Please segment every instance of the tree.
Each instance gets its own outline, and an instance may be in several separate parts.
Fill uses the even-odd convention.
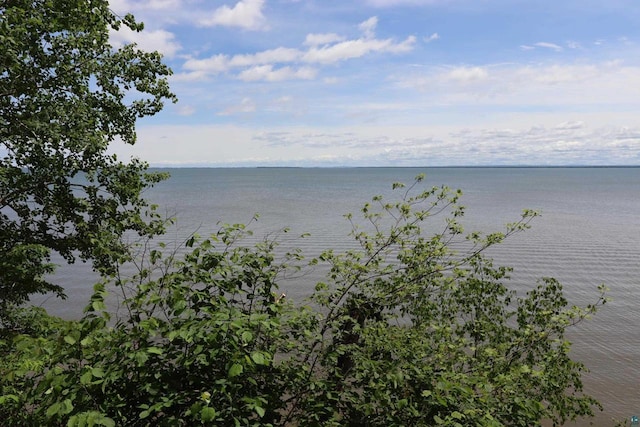
[[[406,426],[531,426],[550,419],[554,425],[592,414],[600,405],[582,391],[583,365],[569,357],[570,344],[564,337],[565,330],[595,312],[597,306],[605,302],[603,295],[593,304],[583,308],[569,307],[558,282],[547,277],[522,297],[508,289],[508,268],[495,266],[484,254],[486,249],[527,228],[535,213],[527,211],[503,232],[465,234],[458,221],[465,211],[457,202],[461,194],[442,187],[419,190],[420,176],[413,187],[394,186],[402,195],[394,203],[376,197],[362,209],[364,222],[351,217],[355,247],[342,253],[328,250],[309,264],[327,268],[326,281],[317,284],[308,304],[285,297],[277,288],[281,276],[306,268],[300,251],[279,251],[275,237],[249,247],[242,244],[248,230],[244,225],[224,226],[208,239],[190,238],[185,255],[163,254],[163,246],[141,247],[147,256],[137,261],[138,274],[128,278],[117,275],[96,287],[83,319],[72,323],[46,319],[41,312],[25,312],[32,330],[4,344],[7,356],[0,365],[0,417],[17,425],[75,425]],[[125,316],[114,318],[103,303],[109,288],[125,293]]]
[[[45,280],[44,275],[53,271],[49,258],[51,251],[59,252],[69,263],[77,259],[90,260],[98,271],[109,272],[127,252],[122,236],[130,230],[145,236],[159,232],[162,227],[157,217],[149,213],[147,204],[141,196],[143,189],[159,181],[164,176],[147,172],[145,163],[135,159],[125,164],[106,151],[109,144],[117,140],[132,145],[136,140],[135,123],[138,118],[153,115],[162,109],[164,100],[176,101],[165,78],[172,72],[162,63],[160,53],[139,51],[133,43],[116,49],[109,44],[109,32],[124,26],[140,32],[143,27],[132,16],[118,17],[109,9],[107,0],[0,0],[0,177],[0,315],[4,314],[8,305],[22,303],[33,293],[55,292],[63,296],[62,287]]]

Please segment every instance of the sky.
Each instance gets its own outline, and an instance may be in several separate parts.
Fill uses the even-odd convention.
[[[155,166],[411,166],[566,165],[640,165],[640,2],[634,0],[141,0],[110,0],[110,7],[118,14],[132,13],[146,25],[142,33],[123,30],[111,34],[113,46],[134,42],[143,50],[159,50],[173,71],[169,84],[180,100],[153,117],[139,120],[137,145],[114,144],[112,150],[122,158],[136,156]]]

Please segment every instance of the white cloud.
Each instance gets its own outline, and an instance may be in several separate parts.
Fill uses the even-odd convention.
[[[436,40],[440,39],[440,37],[438,33],[434,33],[429,36],[424,38],[424,41],[427,43],[429,43]]]
[[[194,3],[199,0],[109,0],[109,5],[112,10],[121,16],[131,13],[135,16],[137,21],[145,23],[145,28],[154,29],[162,28],[166,24],[173,24],[183,21],[192,22],[195,20]]]
[[[560,52],[564,50],[562,46],[554,43],[544,42],[538,42],[531,45],[520,45],[520,49],[525,51],[532,50],[538,48],[542,48],[552,50],[558,52]],[[581,46],[576,42],[567,42],[567,46],[571,49],[577,49]]]
[[[538,42],[533,45],[535,46],[553,50],[557,52],[559,52],[563,50],[563,48],[557,44],[545,42]]]
[[[268,129],[270,123],[278,123],[294,132],[304,114],[304,123],[324,123],[335,129],[348,125],[377,126],[378,136],[362,131],[340,140],[347,132],[336,131],[334,137],[314,136],[313,146],[300,144],[301,148],[323,152],[299,153],[301,159],[352,158],[364,159],[382,155],[382,146],[391,157],[409,163],[412,156],[429,160],[428,151],[442,153],[450,149],[453,157],[476,159],[464,145],[479,141],[500,157],[510,148],[524,157],[531,153],[512,142],[522,136],[545,153],[588,149],[584,140],[595,146],[638,147],[639,134],[633,120],[610,119],[630,130],[625,133],[612,126],[610,133],[597,131],[593,122],[582,114],[597,116],[637,115],[640,108],[640,68],[633,48],[607,34],[607,49],[593,47],[597,34],[574,39],[548,32],[538,38],[511,37],[525,42],[519,49],[533,51],[513,54],[519,43],[511,48],[487,44],[492,34],[470,49],[460,38],[447,39],[447,50],[436,49],[442,28],[414,27],[400,18],[420,9],[374,10],[364,4],[386,7],[414,4],[444,3],[448,0],[364,0],[350,28],[322,2],[313,3],[326,10],[311,17],[308,2],[252,0],[110,0],[115,10],[134,12],[151,31],[114,33],[114,43],[137,41],[143,49],[158,49],[173,58],[168,62],[177,73],[169,78],[183,105],[167,106],[170,115],[194,115],[189,124],[207,120],[230,124],[238,114],[242,127]],[[271,151],[275,148],[251,151],[257,146],[244,133],[247,151],[219,157],[225,162],[254,158],[291,159],[292,153]],[[413,135],[395,135],[387,129],[417,123],[425,127]],[[237,29],[265,29],[270,23],[274,33],[263,33],[258,37]],[[202,148],[194,152],[203,153],[213,137],[202,133]],[[203,19],[218,28],[194,28]],[[453,134],[462,126],[471,126],[470,134]],[[440,124],[451,127],[451,132],[432,131]],[[216,113],[224,117],[204,117],[204,111]],[[604,62],[623,57],[625,62]],[[506,119],[515,117],[521,122],[513,123]],[[345,141],[345,151],[340,150],[340,141]],[[498,63],[482,62],[491,57]]]
[[[159,10],[176,9],[180,7],[182,2],[181,0],[109,0],[109,5],[112,10],[119,14],[124,14],[139,10]]]
[[[501,64],[487,65],[480,67],[460,67],[448,68],[436,67],[412,68],[404,75],[396,75],[393,80],[398,88],[409,89],[404,94],[405,99],[412,99],[424,108],[467,106],[472,105],[486,111],[485,116],[497,108],[501,111],[509,111],[513,106],[528,111],[551,111],[555,112],[576,110],[593,112],[620,111],[637,111],[640,106],[640,66],[627,66],[623,63],[607,61],[601,63],[541,64],[535,65]]]
[[[205,59],[188,59],[183,65],[183,69],[191,71],[197,71],[211,73],[216,74],[225,71],[229,69],[229,60],[227,56],[222,54],[218,54]]]
[[[238,76],[239,79],[245,81],[262,81],[275,82],[287,80],[309,80],[315,78],[317,73],[315,69],[308,67],[303,67],[296,69],[287,66],[274,70],[272,65],[261,65],[242,71]]]
[[[280,47],[250,54],[240,54],[232,56],[218,54],[202,59],[191,58],[186,60],[182,66],[186,73],[182,73],[179,78],[183,80],[202,78],[202,74],[217,74],[239,69],[238,79],[245,81],[282,81],[286,79],[314,79],[319,71],[314,68],[286,66],[276,69],[275,64],[331,64],[346,60],[358,58],[373,53],[404,53],[412,50],[416,42],[415,36],[409,36],[404,41],[396,42],[391,39],[376,39],[373,33],[378,19],[374,17],[358,25],[365,32],[366,38],[347,40],[342,36],[332,33],[308,34],[303,44],[308,47],[306,51],[294,48]]]
[[[490,158],[500,155],[513,164],[536,164],[540,165],[551,164],[602,164],[603,159],[609,159],[610,164],[629,164],[637,161],[640,147],[640,134],[637,129],[609,126],[589,127],[580,121],[548,126],[538,126],[501,129],[497,128],[469,129],[451,133],[451,138],[458,141],[464,146],[482,147],[480,154],[484,156],[483,162],[487,163]]]
[[[141,32],[137,32],[133,31],[126,26],[122,26],[119,31],[111,31],[110,35],[110,39],[114,47],[119,47],[125,44],[136,43],[141,50],[148,51],[158,51],[167,57],[172,58],[181,49],[181,45],[176,41],[173,33],[163,30],[157,30],[151,31],[145,30]]]
[[[174,74],[169,77],[169,81],[173,83],[174,82],[199,82],[204,81],[208,79],[208,75],[206,71],[201,70],[197,71],[194,71]]]
[[[309,46],[313,46],[324,45],[342,41],[346,38],[334,33],[324,33],[322,34],[308,34],[305,40],[304,45]]]
[[[412,50],[416,40],[414,36],[410,36],[404,41],[399,43],[395,43],[390,39],[383,40],[375,39],[365,39],[349,40],[329,46],[325,46],[320,48],[311,48],[304,54],[302,59],[306,62],[329,64],[349,59],[361,57],[370,53],[379,52],[400,53]]]
[[[266,20],[262,12],[265,0],[241,0],[233,7],[224,5],[213,11],[209,17],[200,20],[200,24],[206,26],[223,26],[238,27],[249,30],[258,30],[267,29]]]
[[[374,38],[375,36],[375,30],[377,26],[378,22],[378,18],[374,16],[363,22],[359,24],[358,28],[364,33],[364,37],[368,39]]]
[[[388,166],[536,164],[638,164],[640,149],[640,128],[634,125],[636,114],[615,115],[615,119],[627,124],[614,124],[601,115],[544,113],[536,115],[526,114],[502,114],[498,121],[473,122],[468,120],[458,124],[431,124],[407,126],[371,125],[355,127],[336,126],[329,130],[318,127],[292,127],[232,125],[168,126],[142,126],[139,130],[139,142],[134,146],[118,144],[111,148],[124,158],[134,155],[141,156],[154,165],[170,164],[231,165],[375,165]],[[228,108],[220,114],[252,113],[257,107],[248,97],[238,104]]]
[[[228,62],[229,66],[238,67],[250,66],[262,64],[282,63],[293,62],[299,59],[301,55],[300,50],[289,48],[280,47],[278,48],[272,49],[252,54],[242,54],[233,56]]]
[[[562,122],[555,126],[556,131],[557,130],[575,130],[582,129],[586,127],[585,123],[582,121],[568,121],[566,122]]]
[[[488,73],[485,68],[479,67],[456,67],[450,71],[445,75],[445,79],[454,81],[459,82],[463,84],[471,83],[487,79]]]

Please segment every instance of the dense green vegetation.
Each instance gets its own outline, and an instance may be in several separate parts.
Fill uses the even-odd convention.
[[[129,16],[121,19],[110,12],[107,0],[1,0],[0,6],[0,215],[0,317],[10,304],[25,302],[30,294],[53,291],[62,294],[62,288],[43,279],[43,274],[53,270],[49,262],[50,249],[60,253],[70,262],[78,258],[91,261],[97,270],[109,272],[126,253],[121,237],[129,230],[147,236],[161,231],[161,222],[145,220],[146,203],[141,197],[142,190],[163,177],[146,172],[146,164],[137,160],[124,164],[107,152],[108,144],[117,140],[130,144],[136,142],[135,125],[137,118],[155,114],[162,108],[164,99],[174,100],[165,77],[171,74],[158,53],[141,52],[133,44],[114,50],[109,44],[109,31],[124,25],[136,30],[143,28]]]
[[[526,294],[518,296],[508,288],[508,268],[496,266],[485,255],[486,249],[527,228],[536,214],[528,211],[502,232],[465,234],[459,222],[465,211],[459,203],[460,192],[425,186],[421,175],[409,188],[394,183],[396,198],[389,201],[376,197],[362,208],[361,216],[350,216],[354,248],[341,253],[330,250],[308,261],[298,251],[280,251],[277,238],[247,246],[244,239],[250,230],[243,225],[222,226],[215,235],[189,238],[185,250],[170,251],[156,239],[164,224],[141,197],[141,191],[161,178],[146,172],[146,164],[137,160],[124,164],[104,151],[117,138],[133,144],[136,118],[157,113],[164,99],[173,99],[164,79],[169,73],[157,53],[144,53],[129,45],[117,50],[108,45],[108,28],[126,25],[141,30],[132,17],[117,18],[102,0],[4,0],[0,6],[0,67],[0,140],[3,146],[0,182],[0,304],[0,416],[5,425],[130,426],[136,425],[305,426],[532,426],[545,419],[557,424],[593,413],[600,405],[582,391],[583,364],[570,359],[566,329],[589,316],[605,301],[601,292],[588,307],[569,307],[558,281],[545,277]],[[47,281],[49,250],[90,261],[102,275],[80,321],[59,320],[40,309],[22,305],[32,293],[53,291],[62,294],[61,286]],[[306,301],[293,301],[278,290],[279,280],[309,266],[326,269],[326,276]],[[136,231],[141,237],[137,245],[124,245],[123,234]],[[106,299],[115,293],[123,296],[117,309],[107,309]],[[121,274],[133,267],[136,274]]]

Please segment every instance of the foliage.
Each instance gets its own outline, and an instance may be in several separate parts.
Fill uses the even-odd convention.
[[[441,187],[418,191],[419,176],[415,187],[393,186],[402,194],[394,204],[377,197],[363,208],[363,223],[351,217],[355,247],[342,253],[327,251],[309,264],[327,270],[326,281],[318,283],[307,305],[286,297],[278,291],[279,280],[303,267],[299,251],[284,253],[271,238],[250,247],[242,244],[248,230],[242,225],[224,226],[208,239],[189,238],[186,254],[166,253],[164,246],[143,246],[146,256],[137,262],[138,274],[128,279],[117,274],[97,285],[83,319],[72,323],[48,318],[36,311],[32,330],[5,339],[1,372],[0,415],[18,425],[108,425],[332,426],[531,426],[546,418],[556,424],[593,414],[598,402],[582,393],[583,365],[571,359],[564,330],[592,314],[605,299],[584,308],[569,307],[557,280],[544,278],[524,296],[518,296],[507,287],[509,269],[494,266],[484,250],[527,228],[535,213],[528,211],[502,233],[465,235],[459,221],[465,211],[458,203],[460,194]],[[125,315],[112,317],[104,302],[111,284],[125,295]]]
[[[54,291],[62,295],[62,288],[42,278],[53,269],[49,261],[50,250],[57,251],[71,263],[77,255],[84,260],[92,260],[95,269],[108,272],[126,251],[122,237],[128,229],[143,235],[158,233],[160,223],[145,217],[146,203],[141,197],[142,190],[160,180],[162,175],[146,173],[147,164],[135,159],[126,165],[106,152],[109,143],[119,140],[132,145],[136,140],[135,123],[138,118],[155,114],[162,108],[164,99],[176,100],[165,79],[170,73],[157,52],[145,53],[130,44],[117,49],[109,44],[109,31],[125,26],[137,31],[143,28],[131,16],[119,17],[110,12],[107,0],[0,0],[0,177],[0,315],[5,315],[9,305],[23,303],[31,294]]]

